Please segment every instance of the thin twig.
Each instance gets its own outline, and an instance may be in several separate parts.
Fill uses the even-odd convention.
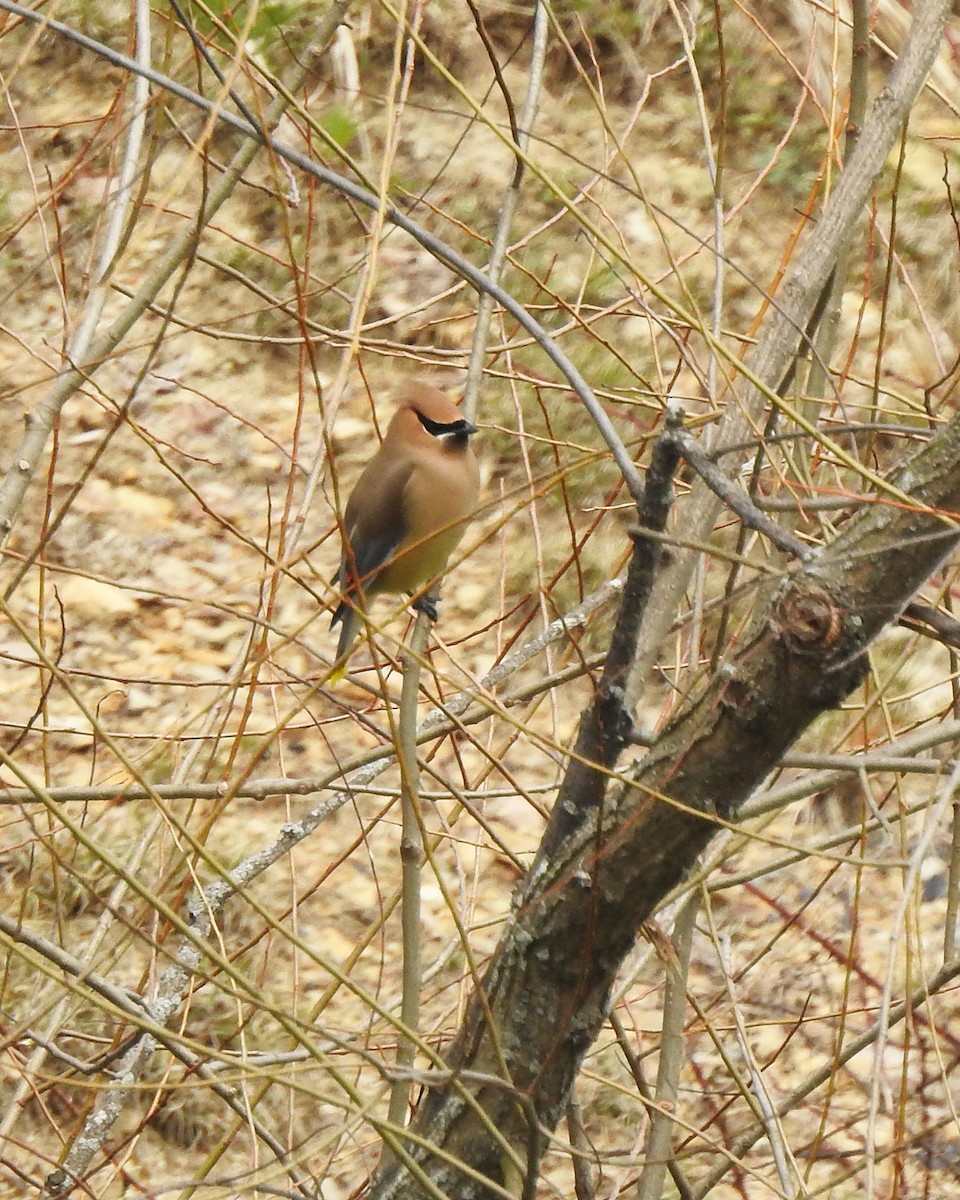
[[[743,386],[738,390],[737,403],[728,405],[716,433],[717,444],[745,441],[761,421],[768,394],[776,391],[794,357],[796,344],[862,209],[938,53],[951,4],[948,0],[920,0],[914,5],[911,31],[895,64],[864,121],[859,138],[818,221],[815,236],[808,238],[795,256],[789,272],[778,293],[779,304],[771,309],[757,343],[745,364]],[[663,573],[648,611],[643,644],[632,682],[632,690],[639,691],[656,661],[685,594],[694,565],[693,556],[684,556]],[[684,528],[693,539],[706,542],[714,526],[719,507],[716,497],[704,482],[699,485],[685,507]]]
[[[718,941],[723,976],[733,1016],[734,1029],[741,1055],[750,1077],[750,1090],[758,1105],[766,1136],[772,1151],[783,1200],[794,1200],[797,1195],[797,1167],[761,1071],[751,1048],[737,993],[729,935],[724,934]],[[716,936],[711,915],[711,929]]]
[[[411,1034],[420,1032],[421,967],[421,872],[424,859],[423,823],[420,808],[420,775],[417,757],[416,715],[420,681],[420,661],[425,651],[429,628],[427,615],[421,611],[411,636],[410,652],[403,655],[403,675],[396,746],[401,776],[401,839],[400,843],[401,881],[402,978],[401,1019],[404,1028],[398,1040],[395,1062],[400,1072],[391,1086],[387,1118],[393,1126],[402,1127],[407,1122],[410,1082],[402,1075],[403,1070],[413,1068],[416,1044]],[[383,1146],[383,1162],[390,1161],[389,1146]]]
[[[883,770],[904,770],[903,766],[886,765],[885,759],[906,758],[914,764],[911,769],[923,773],[936,774],[942,772],[944,766],[933,760],[917,760],[912,756],[960,740],[960,721],[949,721],[893,740],[883,752],[850,755],[845,763],[830,766],[813,774],[757,794],[744,804],[740,813],[741,820],[752,819],[833,787],[850,771],[859,771],[863,768]],[[816,762],[805,755],[795,753],[784,758],[784,763],[794,763],[798,766],[817,766]]]
[[[951,838],[947,885],[947,902],[944,926],[944,962],[949,961],[956,955],[957,943],[958,909],[960,909],[960,800],[955,795],[953,803]]]
[[[171,244],[123,312],[108,329],[94,337],[103,303],[90,305],[69,360],[45,396],[28,416],[26,433],[15,453],[14,465],[0,486],[0,531],[9,535],[33,474],[41,461],[49,434],[64,404],[81,384],[107,359],[191,252],[202,229],[228,199],[262,143],[253,140],[244,144],[207,198],[198,217]],[[60,1174],[47,1185],[53,1195],[84,1174],[129,1099],[129,1088],[107,1088],[100,1096],[67,1150]],[[150,1035],[145,1034],[134,1041],[120,1067],[126,1082],[142,1074],[153,1048]],[[171,1013],[178,1008],[190,977],[190,971],[179,967],[164,974],[169,990],[157,998],[158,1011],[166,1006]],[[118,246],[123,217],[114,210],[108,242],[101,261],[110,264]],[[316,33],[322,39],[338,23],[348,4],[332,4]],[[147,64],[129,61],[138,84],[144,88],[155,74]],[[267,121],[275,124],[287,105],[283,98],[273,103]],[[135,173],[135,163],[128,156],[123,167],[129,178],[121,190],[126,196]],[[199,955],[196,946],[187,944],[188,959],[198,965]],[[11,10],[36,21],[38,15],[17,8]],[[106,288],[98,288],[106,297]]]
[[[97,256],[97,266],[94,283],[69,350],[69,357],[75,360],[84,356],[100,319],[109,291],[109,275],[120,246],[133,199],[133,186],[137,174],[149,100],[149,83],[143,76],[135,76],[121,165],[108,201],[108,225]],[[0,1125],[0,1142],[10,1136],[25,1101],[32,1091],[32,1081],[42,1069],[49,1042],[37,1038],[37,1048],[24,1068],[22,1077],[13,1095],[8,1099]],[[114,905],[119,905],[124,886],[121,880],[116,886],[103,914],[83,951],[82,960],[86,968],[91,964],[111,925]],[[135,50],[137,62],[148,68],[151,58],[150,6],[143,0],[138,0],[134,12],[136,39]],[[60,1026],[68,999],[64,997],[47,1017],[45,1024],[48,1038],[52,1038]]]
[[[596,1193],[590,1168],[591,1158],[595,1157],[583,1121],[581,1107],[574,1091],[567,1106],[566,1119],[569,1140],[573,1151],[572,1164],[576,1200],[596,1200]]]
[[[901,624],[937,641],[949,647],[960,648],[960,621],[937,609],[923,603],[911,603],[905,609],[900,619]]]
[[[61,984],[65,974],[69,979],[68,988],[86,1000],[90,990],[133,1023],[142,1033],[132,1050],[155,1044],[163,1045],[192,1072],[210,1083],[212,1090],[246,1121],[249,1115],[230,1087],[216,1081],[200,1058],[164,1027],[167,1017],[153,1005],[147,1005],[142,999],[90,970],[86,964],[38,933],[0,913],[0,938],[13,945],[30,950],[38,957],[33,964],[41,971],[43,961],[52,965]],[[115,1072],[120,1082],[103,1090],[98,1107],[101,1121],[108,1124],[102,1131],[88,1120],[84,1126],[94,1143],[89,1148],[90,1156],[98,1150],[112,1123],[116,1120],[133,1091],[130,1086],[137,1076],[125,1073],[125,1063],[121,1063]],[[59,1195],[69,1186],[81,1179],[85,1171],[83,1138],[77,1138],[60,1168],[47,1177],[45,1191],[51,1195]],[[282,1162],[287,1159],[287,1150],[258,1120],[252,1125],[258,1136]],[[299,1171],[291,1165],[291,1174],[305,1198],[314,1196]]]
[[[883,1085],[886,1078],[885,1053],[890,1029],[891,1005],[895,976],[900,970],[899,946],[909,907],[916,902],[916,890],[921,868],[932,847],[935,837],[939,835],[947,811],[953,804],[960,782],[960,760],[943,783],[937,801],[927,811],[924,827],[910,856],[909,864],[903,878],[901,897],[886,930],[888,942],[887,967],[880,992],[877,1020],[875,1024],[876,1036],[873,1046],[873,1069],[870,1076],[869,1104],[864,1124],[865,1194],[870,1197],[876,1194],[874,1188],[877,1153],[876,1140]]]
[[[675,919],[671,950],[663,959],[665,976],[659,1061],[654,1095],[650,1108],[650,1123],[644,1153],[644,1164],[636,1190],[636,1200],[660,1200],[668,1167],[674,1158],[672,1148],[681,1069],[685,1059],[684,1031],[685,1027],[686,993],[693,937],[700,904],[700,892],[693,891]]]
[[[29,485],[44,454],[49,434],[65,403],[102,363],[108,360],[119,343],[142,316],[171,277],[190,254],[199,233],[225,203],[266,138],[253,129],[254,140],[239,150],[231,165],[212,190],[198,217],[176,236],[139,288],[125,310],[97,337],[92,336],[100,315],[95,306],[88,308],[85,325],[79,332],[73,355],[59,371],[48,392],[27,415],[25,433],[13,455],[13,465],[0,485],[0,541],[9,536]],[[31,22],[41,22],[53,32],[113,61],[140,79],[178,93],[195,94],[147,66],[114,51],[59,22],[47,19],[44,14],[4,0],[0,0],[0,8]],[[316,33],[322,38],[337,25],[350,0],[339,0],[330,7]],[[287,104],[282,99],[273,103],[267,121],[274,125]],[[218,112],[212,101],[203,100],[199,106],[212,115]],[[219,118],[230,123],[227,113],[219,113]],[[245,122],[240,122],[245,132],[250,130]]]
[[[332,783],[331,775],[309,777],[269,777],[232,785],[229,779],[211,783],[189,782],[152,785],[150,789],[139,786],[65,786],[48,788],[45,793],[58,804],[133,803],[157,797],[162,800],[218,800],[227,795],[261,801],[274,796],[305,797],[329,791]],[[944,764],[937,758],[901,756],[885,750],[854,754],[792,753],[782,757],[779,768],[797,768],[832,772],[828,779],[804,780],[790,784],[786,793],[760,793],[758,800],[777,795],[776,806],[780,807],[818,791],[824,790],[845,773],[890,772],[921,774],[941,774]],[[418,744],[492,716],[491,710],[475,709],[424,731],[422,724],[417,731]],[[0,805],[21,806],[37,802],[36,792],[10,786],[0,789]],[[654,743],[656,735],[633,729],[629,737],[630,743],[647,746]],[[932,745],[955,739],[960,733],[945,732],[939,725]],[[395,789],[376,788],[368,783],[363,790],[370,795],[395,795]],[[495,790],[482,792],[486,798],[516,794]],[[510,697],[503,697],[503,707],[511,707]],[[383,751],[374,752],[378,762],[383,758]],[[462,695],[476,699],[473,691]],[[437,798],[441,793],[435,792],[429,798]],[[922,749],[930,748],[925,740]]]
[[[761,511],[746,492],[731,480],[715,463],[710,455],[701,450],[695,438],[681,428],[676,428],[665,435],[673,440],[679,452],[712,492],[737,515],[745,526],[765,535],[780,549],[802,561],[812,553],[811,548]]]
[[[653,1091],[645,1076],[642,1061],[635,1051],[630,1038],[615,1010],[611,1010],[609,1020],[618,1044],[632,1076],[639,1095],[649,1109],[654,1105]],[[688,1181],[675,1157],[670,1157],[667,1162],[667,1166],[677,1191],[680,1200],[692,1200],[692,1193]]]
[[[416,749],[417,745],[416,707],[420,688],[420,666],[426,650],[430,621],[426,609],[421,607],[412,633],[409,653],[404,654],[397,749],[402,779],[402,830],[401,839],[402,885],[401,918],[403,948],[403,992],[401,1010],[404,1032],[398,1043],[396,1062],[398,1067],[412,1067],[416,1046],[407,1031],[419,1032],[421,976],[421,924],[420,875],[424,854]],[[506,250],[523,177],[524,158],[539,100],[546,43],[546,18],[543,3],[535,5],[533,51],[521,127],[517,126],[511,99],[478,10],[471,6],[477,27],[495,69],[496,77],[505,97],[518,150],[516,170],[503,202],[486,274],[491,283],[498,286],[505,262]],[[481,291],[463,404],[465,414],[470,421],[475,417],[477,397],[493,308],[493,294]],[[410,1084],[399,1076],[391,1088],[388,1119],[395,1126],[405,1125]],[[390,1160],[389,1147],[383,1146],[383,1165]]]
[[[928,1002],[930,997],[938,992],[960,975],[960,959],[953,959],[925,980],[905,999],[890,1007],[883,1022],[878,1021],[833,1054],[785,1097],[775,1108],[777,1118],[788,1115],[813,1093],[834,1077],[843,1066],[862,1051],[875,1044],[883,1029],[888,1031],[899,1023],[914,1009]],[[693,1189],[692,1200],[705,1200],[736,1162],[740,1160],[767,1133],[763,1123],[757,1122],[738,1136],[725,1157],[697,1182]]]
[[[126,70],[143,74],[152,82],[207,113],[221,123],[247,136],[315,179],[370,209],[382,212],[387,220],[411,235],[432,255],[480,292],[488,292],[525,330],[559,370],[583,404],[611,452],[632,496],[639,499],[643,489],[642,479],[631,456],[607,414],[580,372],[547,331],[510,294],[490,280],[484,272],[397,208],[384,202],[381,196],[319,164],[268,134],[262,126],[252,127],[243,119],[220,109],[212,102],[159,72],[143,70],[130,58],[65,25],[10,0],[0,0],[0,8],[31,22],[42,22],[54,32]],[[124,335],[146,306],[141,298],[149,291],[151,302],[159,287],[138,290],[141,305],[136,314],[118,330],[117,340]],[[5,528],[2,522],[3,493],[0,489],[0,530]],[[113,345],[104,347],[104,355],[113,349]],[[350,0],[342,0],[341,7],[347,8]]]
[[[491,283],[499,285],[506,259],[506,253],[516,208],[519,202],[524,173],[524,164],[538,108],[547,44],[547,8],[540,0],[534,8],[533,27],[533,44],[531,53],[527,92],[519,121],[513,118],[509,91],[500,75],[494,47],[487,42],[482,20],[471,2],[471,8],[493,64],[511,116],[511,126],[517,150],[515,171],[510,185],[504,195],[486,271]],[[476,323],[464,387],[464,410],[469,420],[474,418],[487,347],[495,297],[493,292],[482,291],[479,297]]]

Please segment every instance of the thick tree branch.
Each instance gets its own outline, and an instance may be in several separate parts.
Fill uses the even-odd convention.
[[[752,436],[761,419],[767,396],[775,392],[791,365],[802,333],[840,255],[861,216],[863,208],[935,60],[951,6],[948,0],[917,0],[909,36],[885,84],[876,97],[865,120],[859,138],[811,235],[799,250],[770,311],[753,353],[747,358],[743,384],[727,405],[714,437],[714,445],[742,442]],[[692,556],[685,556],[662,575],[648,608],[642,650],[630,689],[638,690],[659,653],[679,609],[693,568]],[[684,507],[684,528],[692,540],[705,541],[709,536],[721,505],[705,483],[696,487]]]
[[[538,860],[548,860],[566,833],[564,813],[578,821],[584,807],[600,808],[609,775],[631,737],[632,720],[624,704],[624,689],[634,658],[643,615],[653,587],[664,544],[657,535],[663,535],[673,499],[672,481],[680,453],[671,428],[655,445],[647,477],[644,501],[640,507],[638,528],[633,531],[634,547],[611,643],[594,700],[583,715],[569,766],[554,806],[555,817],[539,849]],[[678,413],[670,419],[674,425],[680,418]]]
[[[517,893],[514,914],[483,983],[484,997],[475,997],[447,1060],[451,1068],[501,1075],[516,1091],[483,1087],[475,1093],[492,1123],[522,1152],[529,1123],[516,1095],[534,1103],[541,1125],[551,1130],[562,1115],[581,1060],[602,1026],[613,980],[641,925],[694,864],[719,827],[726,827],[794,740],[822,712],[836,705],[863,678],[868,644],[898,616],[914,592],[960,538],[953,512],[960,511],[960,418],[908,462],[895,483],[914,497],[915,507],[875,505],[861,511],[835,541],[782,581],[769,583],[762,609],[731,662],[720,669],[701,697],[684,709],[638,766],[633,779],[596,803],[592,790],[555,808],[544,841],[552,853],[541,854]],[[412,1128],[499,1184],[504,1180],[501,1159],[475,1113],[449,1088],[431,1089]],[[441,1161],[422,1158],[436,1185],[466,1200],[485,1200],[492,1193]],[[373,1188],[375,1200],[424,1195],[401,1167]]]

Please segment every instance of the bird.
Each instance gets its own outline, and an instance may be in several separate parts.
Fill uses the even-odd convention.
[[[443,573],[477,506],[480,487],[479,465],[470,442],[477,430],[447,394],[423,382],[406,386],[380,446],[362,472],[348,500],[342,524],[343,545],[340,566],[334,580],[342,596],[331,620],[331,629],[341,624],[333,682],[344,675],[346,657],[357,635],[369,601],[378,594],[425,592]],[[413,605],[435,621],[437,609],[428,595],[422,595]]]

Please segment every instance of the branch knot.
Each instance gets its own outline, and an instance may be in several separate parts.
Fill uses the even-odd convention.
[[[843,612],[836,598],[820,584],[794,582],[777,607],[775,621],[781,635],[788,648],[796,654],[823,656],[836,649],[844,628]]]

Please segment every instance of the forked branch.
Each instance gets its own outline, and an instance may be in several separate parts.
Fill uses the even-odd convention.
[[[485,1109],[485,1121],[462,1096],[442,1083],[429,1091],[412,1127],[417,1138],[442,1148],[442,1158],[420,1148],[411,1152],[437,1188],[468,1200],[488,1200],[495,1192],[451,1164],[458,1160],[503,1188],[505,1166],[487,1126],[504,1133],[521,1158],[528,1152],[530,1102],[543,1129],[552,1130],[562,1115],[583,1057],[602,1027],[612,983],[642,924],[691,867],[717,831],[735,821],[741,806],[813,720],[844,698],[863,676],[869,644],[899,613],[960,538],[954,514],[960,510],[960,418],[956,418],[906,464],[894,483],[913,499],[913,507],[875,505],[864,508],[835,540],[781,581],[770,582],[759,614],[732,661],[719,670],[702,695],[683,710],[635,769],[599,790],[578,757],[570,766],[570,778],[586,777],[583,789],[565,788],[552,816],[534,867],[518,888],[513,916],[446,1061],[452,1069],[500,1076],[514,1088],[479,1088],[473,1098]],[[416,1199],[431,1194],[398,1163],[390,1175],[376,1182],[371,1197]]]

